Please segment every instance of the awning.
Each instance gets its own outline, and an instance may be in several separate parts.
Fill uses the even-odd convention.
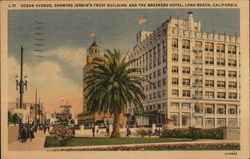
[[[225,107],[225,105],[217,105],[217,109],[218,108],[224,109]]]
[[[230,105],[229,104],[228,109],[236,109],[238,107],[235,105]]]
[[[206,103],[205,108],[213,108],[214,105],[208,104],[207,105]]]

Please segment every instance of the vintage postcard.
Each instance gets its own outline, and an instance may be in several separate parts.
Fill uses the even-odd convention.
[[[7,1],[1,1],[0,31],[1,35],[0,43],[1,61],[1,155],[2,159],[43,158],[64,159],[73,158],[189,158],[248,159],[249,155],[249,2],[244,0],[230,1],[125,1]]]

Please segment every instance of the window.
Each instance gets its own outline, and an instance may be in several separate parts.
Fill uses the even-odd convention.
[[[176,66],[172,66],[172,73],[178,73],[178,67]]]
[[[190,91],[188,90],[183,90],[182,92],[182,96],[185,97],[190,97]]]
[[[225,66],[225,59],[221,58],[217,58],[217,65],[220,65]]]
[[[238,125],[237,123],[237,119],[228,119],[228,126],[230,127],[234,127]]]
[[[161,76],[161,69],[158,69],[158,76]]]
[[[236,60],[233,60],[229,59],[228,62],[228,66],[236,66],[237,64],[236,65]]]
[[[217,92],[217,98],[226,98],[226,93],[224,92]]]
[[[225,70],[217,70],[217,76],[223,76],[224,78],[225,74]]]
[[[163,74],[167,73],[166,72],[166,67],[167,66],[163,67]]]
[[[171,108],[174,109],[179,109],[179,103],[171,102]]]
[[[236,54],[236,46],[229,45],[228,48],[228,54]]]
[[[178,54],[172,54],[172,61],[176,61],[177,63],[178,59]]]
[[[191,120],[190,115],[190,113],[185,113],[183,112],[181,116],[182,126],[185,127],[189,127],[191,123],[190,120]]]
[[[148,99],[152,100],[152,94],[149,95],[150,98]]]
[[[190,68],[188,67],[183,67],[182,72],[182,73],[186,74],[190,74]]]
[[[153,78],[156,78],[156,71],[154,71],[153,74]]]
[[[149,78],[151,81],[152,77],[152,73],[149,74]]]
[[[161,80],[159,80],[158,83],[158,87],[161,87]]]
[[[214,64],[214,58],[210,57],[205,57],[205,64]]]
[[[195,41],[195,46],[198,47],[202,47],[202,42],[200,41]]]
[[[162,81],[163,86],[166,85],[166,78],[163,78]]]
[[[179,118],[179,113],[170,113],[170,117],[173,121],[173,125],[175,126],[179,126],[179,122],[180,118],[179,120],[180,116]]]
[[[217,105],[217,114],[225,114],[226,112],[225,105]]]
[[[158,98],[161,98],[161,92],[158,92]]]
[[[235,71],[228,71],[228,76],[231,77],[237,77],[237,72]]]
[[[215,126],[215,120],[212,118],[206,118],[205,121],[205,127],[210,128]]]
[[[229,91],[228,96],[228,98],[231,99],[237,99],[237,93],[230,93]]]
[[[185,49],[190,49],[190,40],[182,40],[182,48]]]
[[[229,88],[237,88],[237,82],[229,82],[228,85]]]
[[[210,80],[206,80],[205,82],[205,86],[208,87],[214,87],[214,81]]]
[[[225,85],[225,81],[217,81],[217,87],[224,88],[225,88],[226,84]]]
[[[208,98],[214,98],[214,92],[210,91],[205,91],[205,96]]]
[[[174,48],[178,48],[178,39],[174,38],[172,40],[172,47]]]
[[[190,84],[190,79],[187,79],[183,78],[182,83],[183,86],[189,86]]]
[[[179,83],[178,78],[172,78],[172,84],[174,85],[178,85],[178,81]]]
[[[182,57],[182,61],[185,62],[189,63],[190,61],[190,56],[188,55],[183,55]]]
[[[205,105],[206,111],[205,109],[206,113],[207,114],[214,114],[214,105],[210,104],[206,104],[208,105]]]
[[[237,114],[236,107],[236,105],[228,105],[228,114]]]
[[[217,44],[217,52],[220,53],[225,53],[225,45],[223,44]]]
[[[155,99],[157,98],[156,93],[153,93],[154,100]]]
[[[189,110],[190,108],[190,103],[182,103],[182,108],[185,109]]]
[[[212,69],[205,69],[205,75],[213,76],[214,74],[214,70]]]
[[[174,89],[172,91],[172,95],[175,96],[179,96],[179,91]]]
[[[206,42],[205,45],[205,51],[213,52],[214,50],[214,44],[212,43]]]
[[[163,90],[162,92],[162,96],[165,97],[166,97],[166,90]]]

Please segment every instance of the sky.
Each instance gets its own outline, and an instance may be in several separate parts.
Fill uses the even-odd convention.
[[[223,34],[225,33],[234,35],[239,34],[240,22],[239,15],[241,10],[237,9],[163,9],[103,10],[89,10],[11,10],[8,14],[8,58],[9,102],[14,102],[19,95],[15,85],[15,75],[20,75],[20,49],[22,44],[24,48],[24,75],[28,75],[28,90],[24,94],[24,102],[34,102],[36,88],[46,111],[50,113],[55,111],[58,106],[67,102],[72,105],[76,113],[82,112],[82,69],[86,62],[86,58],[87,50],[93,42],[93,37],[88,36],[91,32],[96,34],[95,40],[100,47],[102,53],[106,49],[119,49],[124,53],[131,52],[136,43],[136,32],[147,29],[146,24],[138,24],[138,18],[147,16],[148,20],[148,30],[153,31],[171,16],[174,18],[187,19],[187,13],[192,11],[195,21],[201,21],[201,27],[203,32],[218,33]],[[35,39],[45,39],[39,42]],[[41,44],[44,46],[36,46],[36,44]],[[39,53],[35,50],[43,50]]]

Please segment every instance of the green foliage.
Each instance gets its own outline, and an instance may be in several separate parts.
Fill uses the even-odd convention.
[[[144,137],[146,134],[147,136],[147,134],[146,130],[141,128],[142,129],[136,129],[137,134],[141,136],[142,137]]]
[[[127,60],[127,56],[123,57],[119,50],[115,50],[112,52],[106,49],[107,53],[103,56],[95,58],[93,62],[94,68],[87,72],[86,76],[84,80],[86,82],[86,86],[84,90],[87,92],[86,98],[87,100],[87,109],[92,112],[110,111],[112,114],[114,111],[114,106],[118,107],[120,113],[128,105],[133,104],[138,111],[143,110],[143,106],[141,101],[145,98],[143,91],[143,87],[142,82],[146,80],[141,76],[134,74],[142,70],[138,68],[131,68],[130,66],[134,60]]]
[[[58,125],[54,127],[53,128],[50,132],[49,132],[51,136],[55,138],[61,145],[65,145],[73,136],[73,132],[69,127],[69,126],[62,125]]]
[[[182,129],[166,130],[162,132],[162,137],[169,137],[186,138],[192,138],[193,140],[198,139],[223,139],[223,128],[215,128],[209,129],[195,128],[191,127],[187,129]]]

